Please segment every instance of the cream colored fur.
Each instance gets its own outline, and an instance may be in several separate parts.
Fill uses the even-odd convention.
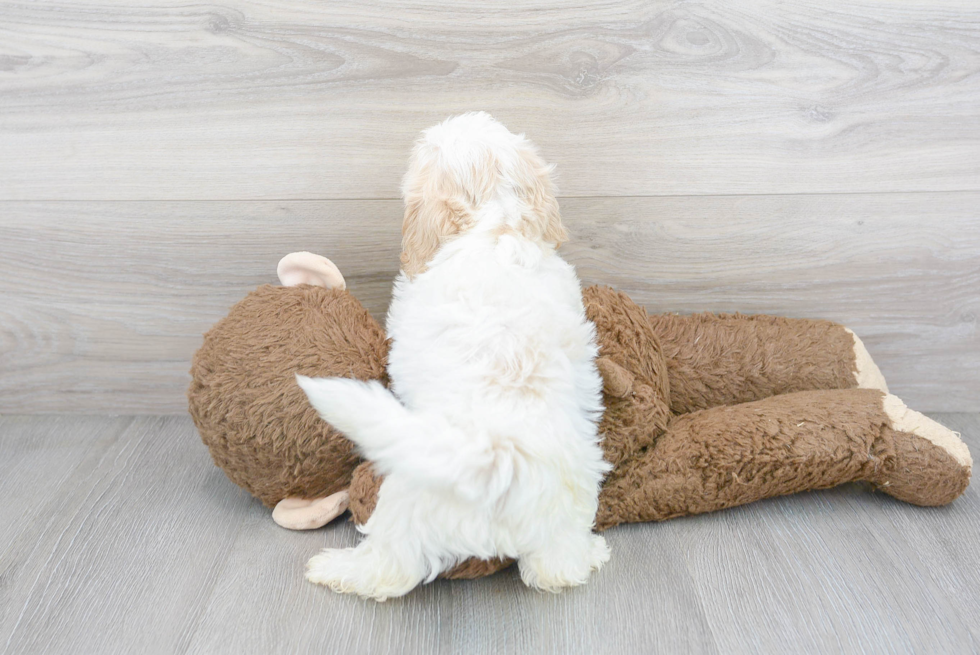
[[[874,361],[861,340],[851,329],[844,328],[853,337],[854,341],[855,370],[854,375],[859,388],[877,389],[882,391],[887,394],[888,388],[884,377],[880,370]]]
[[[416,145],[404,184],[403,271],[396,282],[387,325],[392,342],[388,365],[392,388],[340,378],[297,379],[322,417],[348,436],[384,477],[375,511],[363,527],[365,538],[355,549],[325,551],[309,561],[307,579],[339,591],[380,599],[402,595],[466,558],[516,557],[524,583],[550,592],[582,583],[610,557],[603,538],[592,533],[601,481],[610,467],[603,461],[596,428],[602,409],[594,325],[585,317],[580,285],[574,270],[555,251],[565,237],[547,166],[524,137],[512,134],[485,113],[458,116],[427,130]]]
[[[427,130],[417,143],[403,185],[405,208],[403,231],[402,271],[410,278],[425,271],[439,248],[456,236],[476,227],[480,214],[488,211],[509,212],[512,220],[496,223],[497,234],[518,234],[532,241],[550,243],[555,249],[568,237],[562,223],[550,175],[553,168],[542,161],[531,143],[522,137],[506,133],[506,152],[493,143],[495,127],[489,130],[479,124],[489,115],[478,113],[463,115]],[[482,130],[488,139],[474,139],[474,130]],[[486,230],[490,221],[482,221],[481,226]]]

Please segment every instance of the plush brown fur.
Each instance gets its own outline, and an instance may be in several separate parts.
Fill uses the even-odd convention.
[[[827,322],[738,315],[650,316],[623,294],[601,286],[584,290],[586,312],[597,328],[606,409],[600,426],[605,457],[614,467],[601,490],[596,529],[602,530],[624,522],[653,521],[729,507],[769,497],[862,480],[901,500],[922,505],[946,504],[961,494],[970,481],[970,470],[942,448],[921,437],[894,429],[882,406],[883,392],[856,388],[854,338],[841,326]],[[349,293],[306,287],[262,287],[241,302],[209,332],[193,363],[190,410],[217,464],[235,481],[270,506],[286,496],[317,497],[348,487],[353,520],[362,525],[373,511],[381,480],[352,453],[349,442],[318,419],[294,381],[294,373],[317,376],[341,375],[385,381],[386,339],[381,328]],[[442,577],[478,578],[511,564],[505,560],[483,561],[468,559]]]
[[[631,301],[627,295],[605,287],[591,287],[584,291],[583,298],[588,318],[596,324],[606,391],[604,402],[606,408],[600,428],[605,459],[615,467],[651,445],[667,425],[670,418],[668,368],[661,351],[660,343],[652,328],[645,310]],[[609,389],[620,394],[611,396]]]
[[[596,526],[601,530],[626,522],[656,521],[740,505],[765,498],[835,486],[846,482],[867,481],[889,494],[919,505],[948,504],[964,490],[970,475],[947,452],[922,438],[893,430],[882,406],[883,393],[876,390],[854,389],[798,392],[733,406],[716,407],[676,417],[654,446],[611,473],[604,484]]]
[[[720,314],[703,313],[686,316],[672,314],[650,315],[649,320],[661,343],[670,381],[670,401],[672,413],[681,414],[712,407],[749,402],[796,391],[854,388],[855,384],[854,339],[843,326],[824,320],[794,319],[762,315]]]
[[[312,376],[343,375],[365,380],[386,380],[387,341],[383,329],[349,292],[312,286],[284,287],[265,285],[248,295],[206,334],[191,366],[192,383],[188,391],[189,410],[216,464],[225,471],[229,478],[271,507],[286,496],[314,498],[346,489],[358,460],[350,442],[320,419],[294,380],[297,373]]]

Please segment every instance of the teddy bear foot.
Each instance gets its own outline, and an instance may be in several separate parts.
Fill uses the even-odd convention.
[[[308,530],[320,528],[328,523],[348,509],[349,499],[349,494],[346,489],[326,497],[313,499],[306,499],[294,497],[288,497],[280,501],[273,510],[272,516],[274,521],[282,527],[292,530]]]
[[[972,459],[968,448],[957,433],[919,413],[910,409],[897,396],[887,395],[883,399],[883,408],[891,423],[891,428],[886,428],[894,453],[894,463],[878,474],[873,482],[880,490],[902,501],[923,506],[936,506],[948,504],[963,493],[969,484],[972,470]]]
[[[843,328],[854,338],[854,361],[855,369],[854,374],[858,388],[879,390],[887,394],[888,388],[884,377],[860,338],[851,329]]]

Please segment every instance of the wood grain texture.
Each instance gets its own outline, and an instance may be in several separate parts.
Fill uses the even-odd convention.
[[[565,252],[586,283],[606,283],[622,290],[652,312],[742,312],[829,319],[850,327],[862,338],[895,393],[922,410],[980,411],[980,292],[980,195],[974,193],[636,199],[583,199],[568,205],[576,237]]]
[[[401,209],[398,201],[275,202],[8,202],[0,204],[0,305],[0,412],[183,413],[189,361],[204,332],[255,286],[273,281],[278,257],[293,250],[311,250],[332,257],[347,277],[352,292],[382,320],[397,266]],[[980,296],[980,193],[570,199],[561,202],[573,238],[562,250],[585,282],[615,285],[652,311],[739,311],[837,320],[858,331],[895,391],[913,407],[928,410],[980,410],[980,332]]]
[[[131,418],[126,429],[109,431],[119,419],[80,417],[36,420],[5,417],[0,421],[0,441],[6,441],[12,432],[38,434],[32,438],[48,445],[40,454],[50,456],[79,442],[89,448],[72,474],[60,482],[43,466],[33,467],[33,479],[11,491],[6,500],[16,506],[28,506],[53,486],[57,493],[45,503],[38,519],[18,527],[18,533],[0,562],[4,613],[0,619],[0,641],[5,653],[127,652],[126,644],[138,652],[182,652],[191,638],[196,621],[225,562],[225,556],[242,530],[235,508],[256,502],[238,491],[213,467],[188,418]],[[100,422],[109,434],[101,435],[95,428]],[[68,422],[75,422],[75,429],[64,429]]]
[[[527,591],[513,570],[480,581],[436,582],[383,605],[339,595],[302,580],[304,562],[321,548],[353,545],[359,539],[350,522],[340,521],[316,532],[296,533],[275,527],[267,510],[234,487],[212,464],[188,417],[0,417],[0,454],[0,486],[7,508],[36,506],[41,510],[17,519],[0,544],[0,654],[71,653],[500,653],[595,653],[976,652],[980,643],[980,498],[975,485],[949,507],[917,508],[854,485],[767,501],[717,513],[654,524],[622,526],[607,532],[613,559],[585,587],[553,595]],[[933,417],[960,432],[976,454],[980,448],[980,414],[948,414]]]
[[[456,111],[487,109],[514,129],[527,132],[558,167],[565,196],[586,196],[979,190],[980,179],[980,6],[969,0],[874,0],[834,5],[766,0],[736,3],[628,0],[579,4],[542,0],[491,10],[475,0],[447,3],[362,0],[326,3],[233,0],[207,4],[57,0],[40,3],[0,2],[0,199],[292,199],[395,198],[410,144],[419,130]]]
[[[19,555],[12,546],[19,542],[19,535],[33,525],[50,521],[52,516],[64,514],[66,498],[60,497],[60,486],[75,475],[79,468],[91,467],[132,421],[131,417],[66,417],[46,419],[40,423],[25,419],[0,418],[0,460],[3,464],[0,479],[0,497],[7,499],[17,497],[21,502],[0,502],[0,525],[4,526],[0,534],[0,562],[15,562]],[[9,608],[4,603],[0,608],[0,622]],[[23,493],[28,487],[33,495],[29,500]]]

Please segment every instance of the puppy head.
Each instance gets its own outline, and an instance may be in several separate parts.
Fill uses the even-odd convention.
[[[543,246],[557,247],[568,237],[562,223],[551,177],[552,168],[542,160],[533,145],[522,135],[514,135],[484,111],[456,116],[424,131],[415,145],[402,188],[405,205],[401,261],[402,269],[410,277],[424,271],[441,246],[447,241],[468,231],[478,229],[516,233]]]

